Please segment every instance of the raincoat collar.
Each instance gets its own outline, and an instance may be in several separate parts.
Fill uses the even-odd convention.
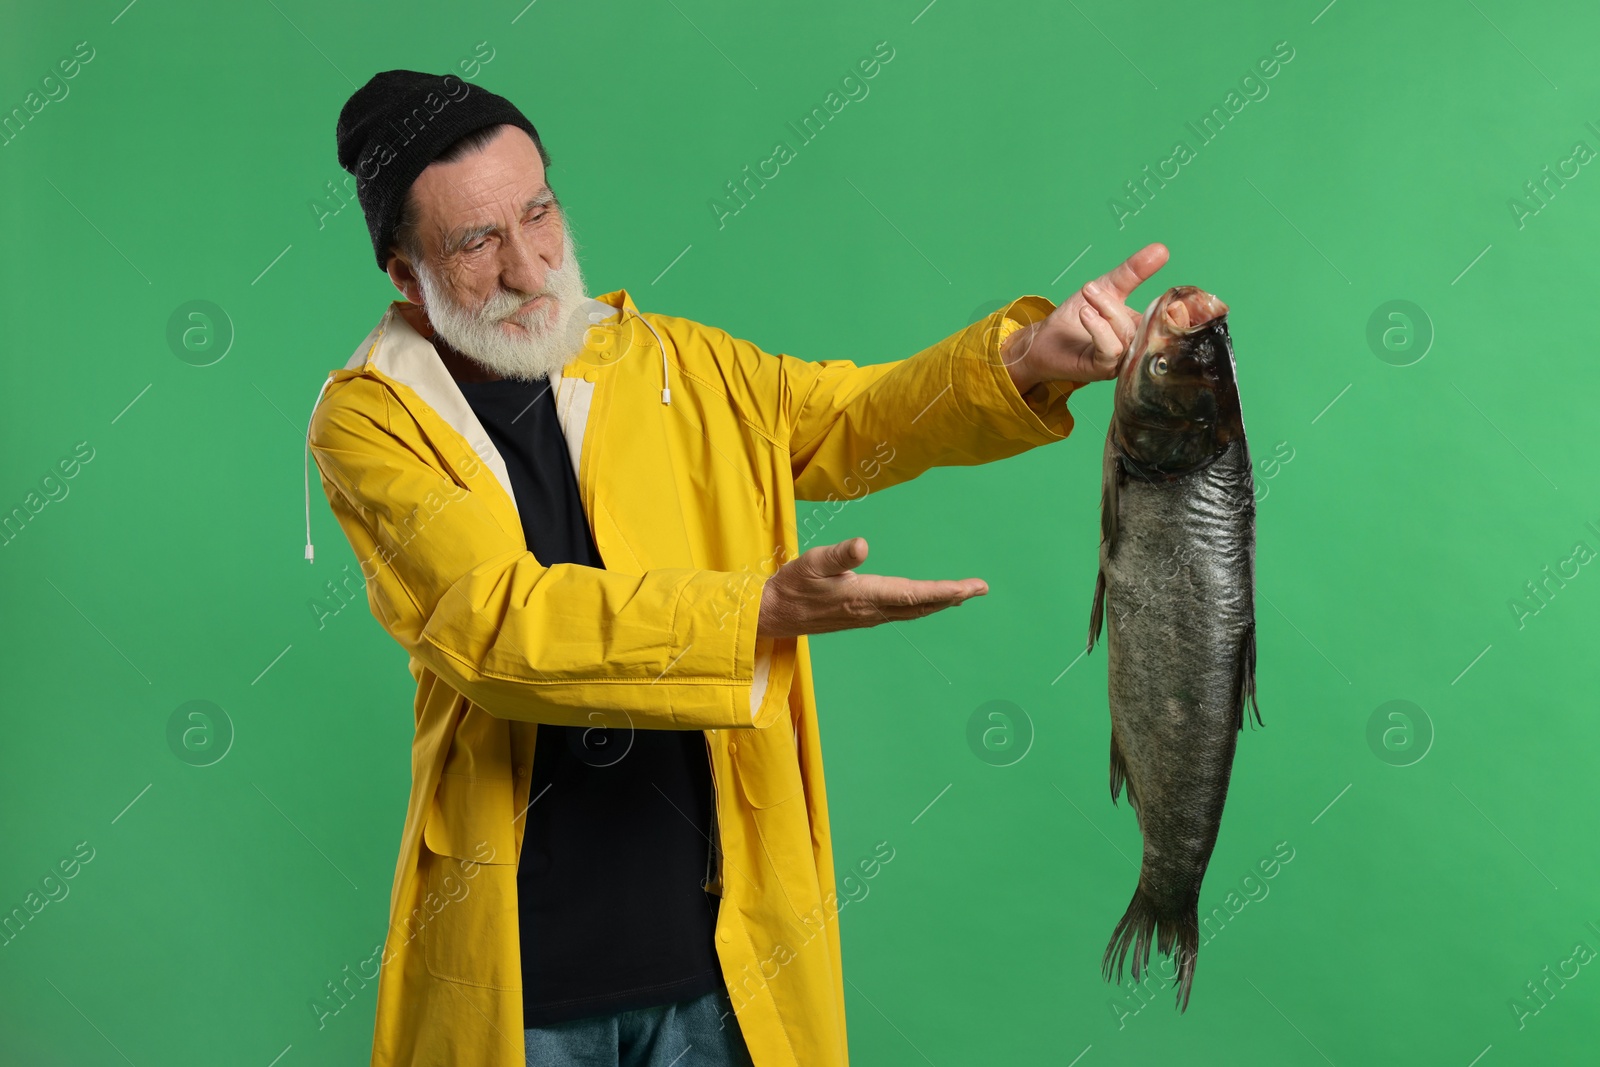
[[[391,301],[379,321],[346,362],[344,370],[361,374],[373,371],[408,387],[469,444],[512,501],[516,500],[505,463],[431,342],[433,331],[422,307],[405,300]],[[629,315],[641,319],[654,335],[655,331],[642,317],[627,291],[620,289],[584,300],[577,312],[589,326],[619,323]],[[305,460],[306,560],[315,560],[310,528],[309,467],[310,427],[308,422]],[[575,356],[562,370],[563,383],[582,374],[583,361]],[[669,403],[664,346],[662,350],[662,400]],[[314,409],[337,372],[323,382]]]

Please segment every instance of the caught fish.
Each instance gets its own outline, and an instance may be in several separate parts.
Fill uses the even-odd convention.
[[[1091,615],[1087,652],[1106,624],[1111,721],[1110,788],[1113,804],[1125,785],[1145,845],[1138,885],[1102,959],[1104,978],[1119,981],[1130,948],[1135,981],[1148,964],[1152,939],[1161,954],[1175,956],[1178,1010],[1187,1008],[1198,947],[1198,902],[1203,878],[1218,836],[1237,741],[1248,702],[1255,714],[1254,519],[1253,482],[1224,302],[1194,286],[1178,286],[1157,297],[1147,310],[1119,371],[1103,463],[1100,565]]]

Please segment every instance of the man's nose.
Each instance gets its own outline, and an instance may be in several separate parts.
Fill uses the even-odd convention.
[[[542,290],[549,267],[538,244],[518,227],[501,245],[501,283],[508,290],[530,293],[538,293]]]

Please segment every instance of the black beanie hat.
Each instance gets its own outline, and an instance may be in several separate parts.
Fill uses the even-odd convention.
[[[386,270],[394,231],[408,191],[419,174],[455,141],[479,129],[508,123],[523,129],[538,143],[538,134],[532,123],[508,100],[452,75],[441,76],[406,70],[392,70],[378,73],[352,95],[341,110],[336,131],[338,162],[356,178],[356,191],[367,221],[379,269]]]

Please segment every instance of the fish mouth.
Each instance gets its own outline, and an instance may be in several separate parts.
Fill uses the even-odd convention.
[[[1153,298],[1144,311],[1132,341],[1125,352],[1124,366],[1137,362],[1137,356],[1171,347],[1173,343],[1208,328],[1226,331],[1226,319],[1229,309],[1225,302],[1209,292],[1192,285],[1174,286]]]
[[[1179,335],[1187,335],[1202,329],[1225,316],[1229,310],[1226,304],[1216,296],[1194,286],[1178,286],[1167,292],[1167,303],[1160,313],[1168,330]]]

